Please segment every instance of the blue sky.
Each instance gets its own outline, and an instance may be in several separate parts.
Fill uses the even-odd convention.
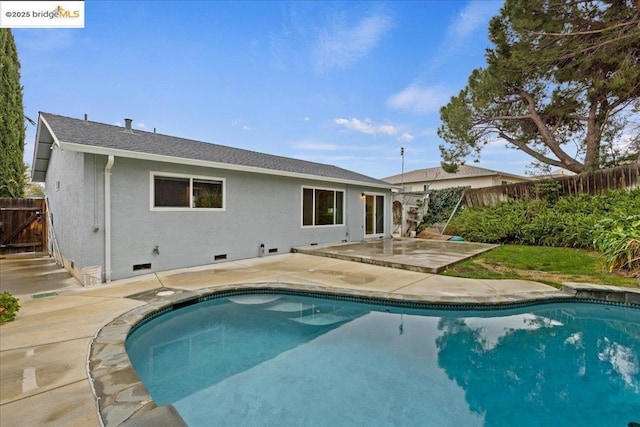
[[[26,114],[35,120],[39,111],[81,118],[87,113],[90,120],[122,126],[124,117],[133,119],[134,128],[269,153],[335,165],[379,178],[401,173],[400,147],[405,147],[405,171],[440,165],[439,108],[463,88],[472,69],[484,66],[488,20],[498,13],[503,1],[480,0],[468,1],[439,1],[364,2],[266,2],[171,1],[85,2],[85,29],[13,29],[20,59]],[[524,175],[529,158],[500,144],[488,146],[478,166]],[[29,124],[25,152],[25,162],[32,162],[35,128]]]

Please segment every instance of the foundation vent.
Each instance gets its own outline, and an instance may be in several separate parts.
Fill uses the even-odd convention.
[[[278,251],[278,249],[276,248],[272,248],[267,251],[270,253],[277,253]]]
[[[214,261],[219,261],[228,259],[227,258],[227,254],[222,254],[218,255],[215,255],[214,257]]]
[[[133,271],[144,270],[150,269],[152,268],[152,264],[150,263],[145,263],[143,264],[139,264],[133,265]]]

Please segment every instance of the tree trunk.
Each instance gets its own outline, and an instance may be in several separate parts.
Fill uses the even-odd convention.
[[[601,124],[597,117],[598,101],[592,101],[589,111],[589,114],[587,122],[586,151],[584,165],[584,171],[588,172],[598,170],[600,167],[600,146]]]

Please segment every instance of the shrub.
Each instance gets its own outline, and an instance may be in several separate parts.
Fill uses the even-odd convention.
[[[20,310],[19,300],[7,292],[2,292],[0,295],[0,323],[8,322],[15,318],[15,313]]]
[[[599,221],[608,218],[615,220],[625,218],[640,211],[640,188],[632,191],[616,191],[601,195],[592,195],[569,196],[554,200],[549,198],[525,201],[504,202],[492,207],[476,207],[462,209],[452,221],[447,230],[447,234],[459,235],[470,241],[490,243],[508,243],[545,246],[584,248],[593,248],[595,226]]]
[[[633,215],[618,219],[606,218],[598,221],[594,229],[594,237],[593,244],[596,249],[604,253],[609,270],[612,271],[617,268],[630,271],[640,273],[640,215]]]

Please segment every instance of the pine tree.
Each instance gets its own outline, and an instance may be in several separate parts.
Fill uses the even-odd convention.
[[[23,91],[20,85],[20,67],[15,42],[11,30],[7,28],[0,28],[0,173],[0,197],[18,198],[23,196],[25,182],[24,180],[25,166],[23,161],[25,133],[23,103]]]
[[[489,28],[489,37],[494,46],[486,52],[487,66],[473,71],[466,87],[441,110],[442,125],[437,134],[448,143],[440,147],[445,165],[454,167],[470,156],[478,158],[481,150],[487,143],[498,139],[534,158],[536,163],[564,168],[577,173],[598,169],[606,165],[611,156],[610,150],[625,134],[634,135],[633,123],[640,105],[640,1],[636,6],[635,0],[506,0],[499,15],[492,19]]]

